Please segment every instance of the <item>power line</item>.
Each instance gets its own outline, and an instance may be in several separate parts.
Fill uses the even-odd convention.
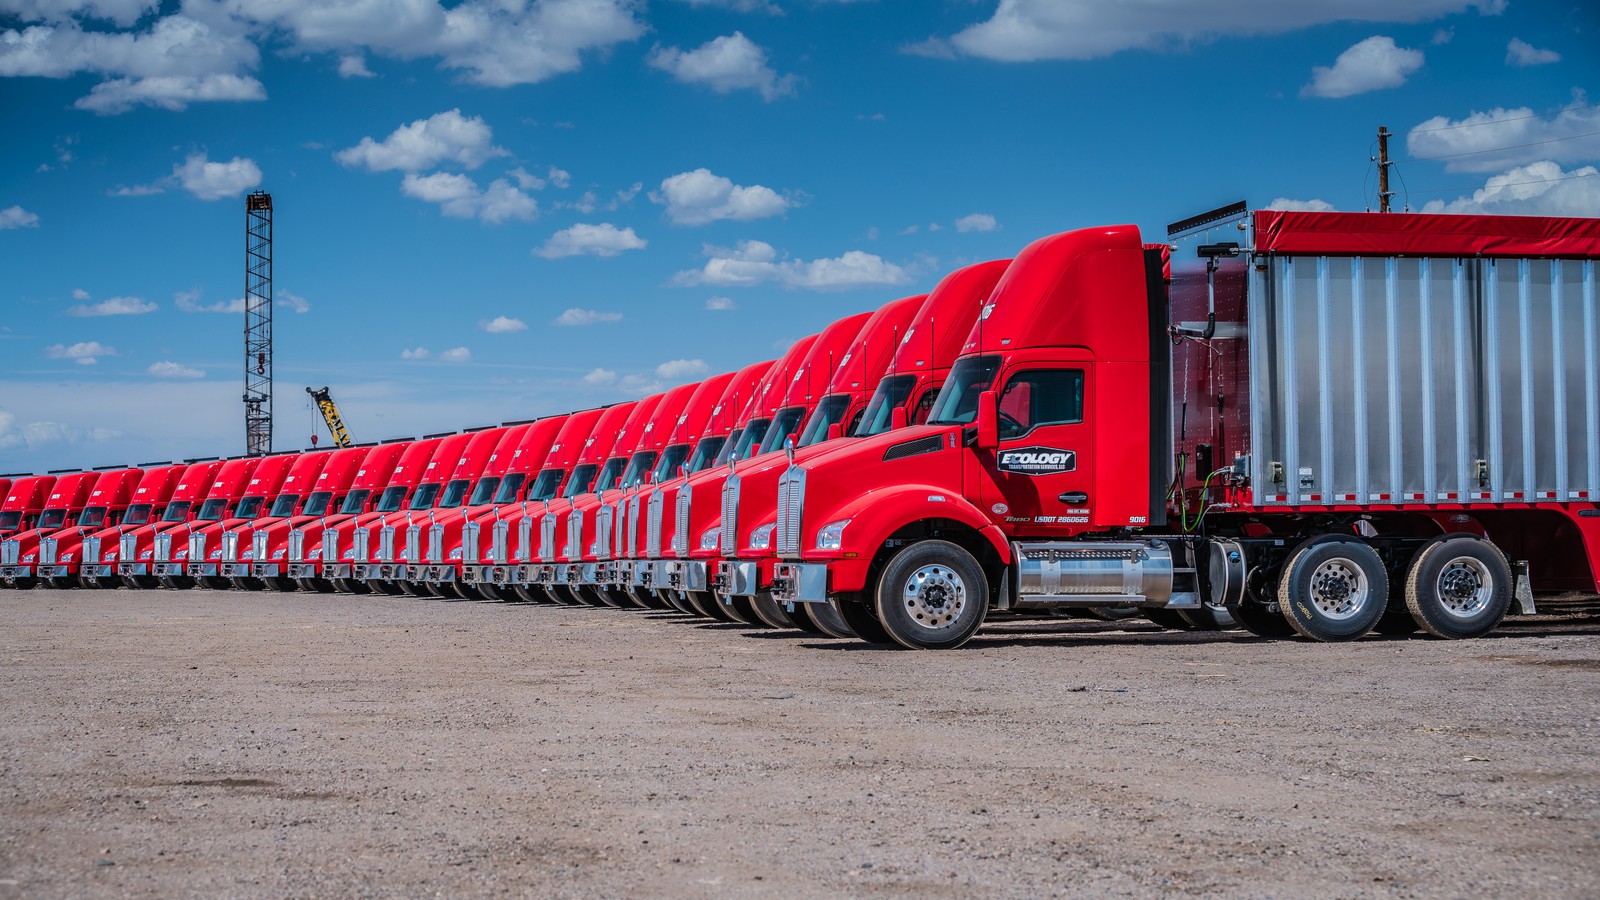
[[[1501,124],[1535,118],[1542,118],[1543,114],[1535,113],[1528,115],[1482,122],[1466,123],[1438,127],[1427,129],[1413,129],[1407,135],[1428,133],[1465,128]],[[1561,113],[1590,109],[1600,107],[1600,103],[1587,105],[1562,108]]]
[[[1600,135],[1600,131],[1591,132],[1518,145],[1514,145],[1470,151],[1460,153],[1426,157],[1410,157],[1411,161],[1429,161],[1454,158],[1463,156],[1497,152],[1513,149],[1519,149],[1598,135]]]

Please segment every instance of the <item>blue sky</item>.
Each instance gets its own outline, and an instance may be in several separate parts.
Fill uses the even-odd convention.
[[[631,396],[766,357],[835,318],[928,288],[963,263],[1011,255],[1033,238],[1076,227],[1132,220],[1159,241],[1166,223],[1230,201],[1359,210],[1375,203],[1370,153],[1377,125],[1393,129],[1399,203],[1457,212],[1600,214],[1600,16],[1591,3],[1524,0],[1239,0],[1205,3],[1170,0],[465,0],[204,0],[0,0],[0,100],[8,133],[0,148],[0,472],[240,452],[243,192],[260,186],[275,196],[277,446],[305,445],[314,421],[302,387],[330,385],[359,440],[541,415]]]

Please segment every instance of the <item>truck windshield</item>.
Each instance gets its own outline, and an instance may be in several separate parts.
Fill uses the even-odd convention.
[[[689,444],[676,444],[670,446],[662,453],[650,475],[650,483],[659,483],[679,476],[679,467],[683,466],[688,457],[691,448]],[[712,439],[708,438],[700,443],[709,443]]]
[[[835,394],[824,397],[810,417],[796,442],[796,446],[804,447],[827,440],[829,429],[835,424],[841,423],[850,403],[850,396],[846,394]]]
[[[80,516],[78,522],[78,526],[89,527],[93,527],[100,526],[105,520],[107,509],[104,507],[89,507],[84,510]]]
[[[794,434],[806,412],[805,407],[793,406],[779,410],[763,438],[758,453],[767,453],[782,449],[785,440]]]
[[[14,529],[20,524],[21,514],[19,511],[6,511],[0,513],[0,529]]]
[[[727,444],[728,439],[720,436],[709,436],[701,439],[695,446],[693,453],[684,467],[685,474],[691,474],[706,469],[720,457],[720,452]],[[678,474],[674,470],[674,477]]]
[[[502,479],[498,476],[485,476],[478,481],[467,504],[473,506],[485,505],[494,499]]]
[[[395,512],[402,508],[408,489],[405,485],[394,485],[386,488],[380,496],[376,511],[381,512]]]
[[[419,485],[409,505],[410,510],[426,510],[432,508],[442,485],[438,483],[429,483]]]
[[[637,451],[630,461],[621,481],[621,488],[630,488],[640,483],[646,473],[650,472],[658,456],[657,451]]]
[[[327,491],[313,492],[308,498],[302,510],[302,515],[313,516],[322,516],[328,508],[333,494]]]
[[[916,375],[897,375],[884,378],[878,386],[855,433],[856,436],[864,437],[888,432],[892,423],[892,413],[894,409],[904,405],[916,383]]]
[[[466,496],[471,486],[471,481],[467,479],[456,479],[447,483],[438,504],[439,508],[455,508],[461,506],[463,500]]]
[[[979,396],[992,387],[993,381],[1000,364],[1000,358],[996,356],[985,356],[960,359],[952,369],[948,380],[935,400],[929,423],[937,425],[966,424],[973,422],[976,418]]]
[[[148,522],[152,511],[151,504],[135,504],[128,508],[123,520],[123,525],[141,525]]]
[[[744,428],[735,428],[716,453],[711,464],[715,466],[725,464],[731,456],[733,451],[739,443]]]
[[[577,466],[574,470],[571,478],[567,484],[563,497],[571,498],[587,492],[594,480],[598,468],[597,464],[585,464]]]
[[[490,502],[497,504],[507,504],[515,502],[519,491],[526,479],[526,473],[509,473],[500,483],[497,491]]]
[[[614,457],[607,460],[597,476],[594,484],[590,492],[597,493],[610,489],[616,486],[626,461],[623,457]]]
[[[252,519],[259,515],[259,511],[264,502],[264,496],[248,496],[240,500],[235,516],[239,518]]]
[[[61,527],[66,517],[66,510],[61,508],[43,510],[36,527],[41,530],[54,529]]]
[[[552,468],[541,471],[528,493],[528,500],[533,501],[546,501],[554,497],[559,489],[564,473],[564,469]]]
[[[367,489],[353,490],[347,495],[339,511],[341,514],[354,515],[361,513],[371,492]],[[307,513],[311,514],[321,514],[319,513]]]
[[[168,505],[161,521],[170,523],[183,522],[187,517],[189,511],[192,505],[190,501],[174,501]]]
[[[732,452],[732,457],[741,460],[746,459],[753,455],[752,448],[759,448],[762,439],[771,423],[771,419],[754,419],[747,424],[738,436],[738,440]]]
[[[292,515],[299,500],[299,494],[280,494],[276,499],[267,516],[274,518],[285,518]],[[241,518],[246,517],[241,514]]]
[[[223,519],[228,507],[228,500],[217,498],[204,501],[196,518],[202,521],[219,521]]]

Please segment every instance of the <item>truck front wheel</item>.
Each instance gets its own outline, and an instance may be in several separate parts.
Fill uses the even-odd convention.
[[[1340,535],[1323,535],[1302,543],[1285,563],[1279,584],[1278,601],[1285,618],[1302,636],[1325,642],[1354,640],[1371,631],[1385,613],[1389,592],[1387,571],[1376,551],[1357,538]]]
[[[969,641],[985,619],[989,604],[988,582],[982,567],[964,548],[945,541],[927,540],[903,550],[891,560],[880,578],[875,597],[877,619],[890,639],[908,649],[955,649]]]
[[[829,600],[828,605],[834,608],[858,638],[873,644],[892,644],[893,641],[877,618],[874,608],[857,592],[833,595]]]
[[[1452,639],[1478,637],[1494,629],[1507,613],[1513,592],[1512,574],[1503,554],[1492,544],[1473,536],[1449,535],[1434,539],[1419,550],[1408,568],[1405,591],[1406,605],[1414,621],[1434,637]]]

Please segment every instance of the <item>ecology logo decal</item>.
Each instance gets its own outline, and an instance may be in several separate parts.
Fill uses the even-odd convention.
[[[1076,467],[1076,455],[1075,451],[1047,447],[1033,446],[1002,451],[999,455],[998,467],[1001,471],[1033,476],[1049,475],[1074,471]]]

